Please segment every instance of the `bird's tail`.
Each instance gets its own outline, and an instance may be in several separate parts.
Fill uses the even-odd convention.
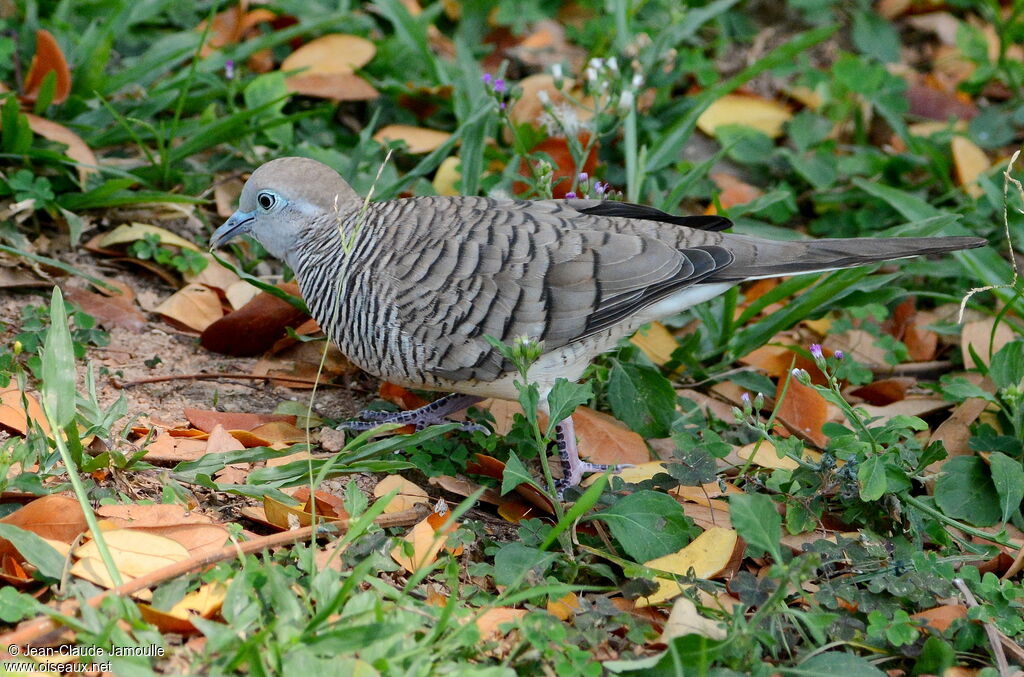
[[[733,263],[708,278],[707,282],[723,282],[829,271],[879,262],[980,247],[988,244],[985,239],[977,237],[864,238],[832,239],[792,241],[773,241],[739,235],[728,235],[724,244],[735,256]]]

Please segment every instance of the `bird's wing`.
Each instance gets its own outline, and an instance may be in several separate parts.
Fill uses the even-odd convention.
[[[678,248],[646,233],[620,232],[627,219],[582,214],[574,207],[554,202],[499,201],[482,198],[422,198],[390,204],[386,247],[394,251],[389,268],[399,323],[414,343],[433,347],[426,371],[448,380],[492,380],[510,368],[484,337],[489,335],[508,343],[519,336],[542,340],[549,351],[610,328],[648,306],[725,268],[733,257],[724,247],[702,244]]]

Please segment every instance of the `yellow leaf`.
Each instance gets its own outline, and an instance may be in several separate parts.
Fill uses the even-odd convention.
[[[968,194],[976,198],[982,195],[983,191],[977,180],[991,165],[986,153],[965,136],[953,136],[951,143],[951,148],[958,184],[964,187]]]
[[[580,602],[578,598],[575,594],[570,592],[559,599],[547,602],[547,612],[562,621],[566,621],[576,613],[580,607]]]
[[[116,245],[129,243],[139,240],[150,234],[156,235],[161,244],[187,249],[199,252],[200,248],[192,242],[181,237],[163,228],[149,224],[135,222],[119,226],[102,237],[98,242],[98,246],[106,248]]]
[[[624,482],[634,484],[653,478],[657,473],[666,473],[667,471],[665,463],[658,461],[652,461],[628,466],[612,473],[612,477],[620,477]],[[589,486],[601,476],[600,474],[593,474],[584,479],[580,484],[585,487]]]
[[[379,143],[384,144],[391,141],[404,141],[410,154],[418,154],[427,153],[434,150],[443,144],[452,135],[447,132],[409,125],[394,124],[383,127],[372,138]]]
[[[507,623],[512,623],[522,618],[527,614],[526,610],[504,607],[490,608],[477,618],[476,623],[481,635],[481,640],[485,641],[497,639],[501,638],[505,633],[501,631],[500,626]]]
[[[224,315],[219,296],[208,287],[197,284],[189,284],[159,304],[153,311],[186,328],[201,332]]]
[[[754,455],[752,463],[757,466],[771,469],[794,470],[800,466],[797,462],[787,456],[779,457],[773,444],[767,441],[762,441],[757,449],[757,453]],[[755,442],[736,449],[736,454],[745,461],[751,457],[758,442]],[[802,454],[802,458],[815,462],[820,462],[821,454],[816,451],[804,448]]]
[[[374,488],[373,493],[375,498],[380,498],[397,489],[398,492],[384,509],[385,513],[398,512],[409,509],[420,503],[429,503],[429,498],[425,490],[412,482],[398,475],[391,475],[381,480]]]
[[[737,541],[737,534],[735,530],[718,527],[711,527],[678,552],[648,561],[644,566],[684,576],[692,569],[695,577],[705,579],[710,578],[721,572],[729,563]],[[676,581],[657,577],[658,590],[648,597],[637,600],[637,607],[657,604],[677,596],[685,588]]]
[[[707,135],[715,137],[717,128],[724,125],[738,125],[751,127],[773,138],[782,136],[784,123],[792,118],[792,113],[788,108],[780,103],[760,97],[740,94],[727,94],[714,102],[699,116],[696,125]]]
[[[444,159],[436,171],[432,184],[436,193],[442,196],[456,196],[460,194],[455,184],[461,179],[461,175],[459,171],[460,159],[454,155]]]
[[[390,553],[392,558],[409,573],[414,573],[419,568],[433,563],[444,544],[446,537],[442,534],[438,534],[429,521],[429,517],[415,525],[403,539],[404,543],[398,544]],[[404,542],[412,544],[413,554],[407,556]]]
[[[672,334],[659,322],[653,322],[645,328],[638,331],[631,337],[630,342],[637,346],[651,361],[658,365],[663,365],[670,361],[672,353],[678,348],[678,342]]]

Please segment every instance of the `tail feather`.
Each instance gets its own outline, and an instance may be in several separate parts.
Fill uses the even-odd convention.
[[[985,246],[988,241],[978,237],[871,238],[825,239],[781,242],[732,234],[724,244],[735,254],[733,263],[707,279],[708,282],[723,282],[774,277],[797,274],[829,271],[897,259],[936,254]]]

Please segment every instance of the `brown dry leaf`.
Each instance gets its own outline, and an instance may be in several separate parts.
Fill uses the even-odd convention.
[[[244,445],[226,431],[223,426],[217,425],[209,435],[207,443],[206,453],[223,453],[245,449]]]
[[[32,393],[23,393],[15,387],[0,392],[0,430],[5,430],[11,433],[23,436],[27,434],[31,425],[38,425],[47,437],[53,437],[41,405]]]
[[[725,624],[711,620],[700,615],[693,601],[685,597],[680,597],[673,604],[672,610],[659,641],[663,643],[668,643],[673,639],[688,634],[697,634],[715,640],[723,640],[727,635]]]
[[[64,144],[68,147],[63,153],[78,164],[77,170],[80,183],[84,185],[89,175],[97,172],[98,159],[82,138],[68,128],[60,124],[30,113],[23,113],[27,120],[32,131],[48,140]]]
[[[451,156],[444,159],[436,170],[432,184],[437,195],[446,196],[456,196],[460,194],[457,184],[461,179],[461,174],[459,170],[460,160],[457,156]]]
[[[258,436],[268,442],[263,446],[271,446],[275,444],[289,445],[306,442],[308,438],[306,431],[292,424],[285,421],[273,421],[257,426],[250,431],[251,435]]]
[[[977,365],[968,347],[971,346],[985,365],[989,364],[990,356],[995,354],[1004,346],[1016,338],[1014,331],[1006,322],[1000,322],[996,327],[994,317],[987,316],[982,319],[966,322],[963,326],[961,334],[961,349],[965,369],[974,369]]]
[[[287,504],[265,495],[263,503],[265,518],[270,524],[284,530],[310,526],[313,519],[313,513],[307,500],[305,505],[296,506]],[[325,521],[329,522],[338,521],[344,518],[335,514],[330,514],[328,510],[322,510],[323,503],[318,500],[316,514],[318,524]],[[323,498],[324,492],[317,491],[318,498]],[[298,495],[299,500],[304,500]]]
[[[952,138],[951,147],[956,173],[957,181],[971,197],[978,198],[984,193],[978,182],[979,177],[992,166],[985,152],[966,137],[957,135]]]
[[[714,498],[730,494],[745,493],[743,490],[728,482],[724,483],[725,490],[717,481],[697,486],[680,485],[669,491],[669,493],[679,499],[708,507],[713,507],[727,511],[727,505],[722,501],[715,501]]]
[[[306,43],[293,52],[282,62],[280,70],[285,71],[304,69],[304,74],[324,74],[351,73],[369,63],[377,52],[374,43],[359,36],[344,34],[328,34]]]
[[[42,538],[67,544],[72,542],[87,529],[84,515],[77,501],[70,497],[57,494],[51,494],[34,500],[0,519],[0,523],[14,526],[33,533]],[[11,557],[17,562],[23,561],[9,540],[0,538],[0,560]]]
[[[479,630],[481,641],[491,641],[499,639],[508,633],[500,628],[506,624],[512,624],[526,616],[527,610],[507,607],[497,607],[488,609],[476,619],[476,624]]]
[[[397,406],[403,410],[413,410],[427,405],[429,401],[418,395],[405,387],[386,381],[382,381],[378,391],[379,397]]]
[[[240,177],[233,173],[229,174],[217,173],[214,177],[214,199],[218,216],[225,219],[229,218],[234,212],[242,191],[244,183]]]
[[[878,339],[868,331],[860,329],[852,329],[845,332],[829,334],[825,341],[825,347],[830,353],[840,349],[848,356],[852,356],[859,362],[869,367],[879,368],[887,366],[886,356],[887,351],[878,345]]]
[[[173,325],[201,333],[224,315],[219,296],[211,289],[203,285],[189,284],[184,287],[160,303],[154,310]]]
[[[366,101],[378,98],[381,94],[371,84],[358,75],[350,73],[297,75],[288,78],[287,83],[289,90],[297,94],[333,100],[338,102],[347,101]]]
[[[601,464],[646,463],[651,457],[646,444],[641,436],[631,430],[611,416],[580,405],[572,415],[580,456],[592,462]]]
[[[52,34],[46,30],[41,29],[36,31],[36,49],[25,77],[23,99],[29,102],[35,102],[39,94],[46,76],[52,71],[56,76],[56,80],[52,103],[57,104],[63,103],[70,94],[71,84],[71,73],[63,53]]]
[[[630,339],[631,343],[637,346],[651,361],[660,366],[670,361],[672,353],[679,347],[679,343],[662,323],[655,321],[636,332]]]
[[[228,313],[208,325],[202,332],[200,340],[205,349],[218,353],[243,357],[262,354],[271,348],[278,340],[286,335],[286,330],[301,325],[309,316],[287,302],[266,292],[261,292],[242,308]],[[279,285],[281,289],[293,295],[299,295],[298,285],[293,283]]]
[[[385,146],[390,142],[401,141],[405,143],[407,152],[413,154],[421,154],[430,152],[438,148],[451,137],[451,133],[411,125],[393,124],[382,128],[374,134],[373,139]]]
[[[937,633],[944,633],[955,620],[967,617],[967,606],[960,604],[946,604],[915,613],[910,616],[913,620],[920,620],[925,622],[925,627],[920,629],[923,633],[928,628]]]
[[[732,406],[715,398],[693,389],[676,389],[677,395],[693,402],[707,415],[713,416],[718,419],[724,421],[733,421]]]
[[[296,423],[296,416],[279,414],[261,414],[234,412],[223,412],[190,408],[186,408],[182,411],[190,424],[196,428],[205,432],[211,432],[219,425],[230,431],[251,430],[263,424],[278,421],[292,424]]]
[[[732,175],[727,173],[712,173],[710,177],[720,192],[717,200],[725,210],[734,206],[746,204],[765,194],[761,189],[746,183]],[[706,209],[705,214],[716,214],[717,210],[713,202]]]
[[[795,367],[800,367],[798,360],[798,354],[783,345],[767,344],[752,351],[738,360],[742,364],[754,367],[762,371],[769,376],[777,378],[781,377]]]
[[[970,431],[970,426],[988,406],[989,402],[983,398],[978,397],[965,400],[955,407],[951,415],[936,428],[932,434],[929,443],[941,441],[947,453],[947,457],[928,466],[927,471],[931,473],[937,473],[948,459],[959,455],[973,455],[974,451],[969,447]],[[965,377],[968,381],[991,393],[995,393],[995,386],[991,380],[983,377],[977,373],[966,373]]]
[[[304,68],[300,73],[287,77],[286,85],[291,92],[340,101],[368,100],[380,96],[375,88],[353,72],[373,59],[376,49],[373,43],[357,36],[341,34],[329,34],[307,43],[288,56],[281,65],[280,71],[292,71]]]
[[[226,297],[227,290],[240,281],[238,275],[228,268],[217,263],[210,253],[203,252],[199,255],[208,263],[199,273],[184,273],[183,278],[186,282],[206,285],[220,291]],[[223,254],[227,260],[232,261],[231,255]]]
[[[189,557],[188,550],[177,541],[136,529],[115,529],[103,532],[103,538],[111,553],[119,571],[125,575],[133,578],[150,572],[176,562],[183,561]],[[75,549],[74,556],[83,559],[100,559],[99,550],[95,541],[90,540]],[[78,574],[72,568],[72,573]]]
[[[968,99],[964,99],[956,91],[934,86],[927,82],[909,84],[906,93],[911,115],[937,122],[946,123],[952,118],[960,120],[969,120],[977,116],[979,111],[977,106]]]
[[[714,137],[717,127],[725,125],[740,125],[754,128],[774,139],[782,136],[784,124],[792,118],[792,112],[784,104],[755,95],[733,93],[724,96],[714,102],[701,114],[696,123],[698,128],[709,136]]]
[[[828,439],[822,431],[822,427],[830,418],[829,405],[823,396],[811,387],[799,383],[795,378],[791,378],[784,399],[782,395],[786,380],[780,379],[775,396],[780,403],[777,409],[778,419],[796,434],[802,438],[811,440],[816,445],[823,448]]]
[[[374,498],[380,499],[396,489],[398,492],[384,509],[384,513],[389,513],[403,511],[412,508],[419,503],[429,503],[429,498],[425,490],[412,482],[398,475],[391,475],[378,482],[373,491]]]
[[[481,485],[463,478],[448,476],[438,476],[429,478],[428,483],[433,486],[437,486],[446,491],[464,498],[469,496],[481,488]],[[500,506],[505,499],[494,489],[487,487],[480,496],[480,501]]]
[[[880,379],[866,385],[854,389],[849,393],[872,405],[883,406],[904,399],[907,395],[908,388],[915,386],[915,379],[908,377],[894,377],[886,379]]]
[[[181,525],[186,524],[212,524],[212,518],[201,513],[187,510],[182,506],[177,504],[154,504],[148,505],[130,504],[100,506],[96,510],[96,515],[109,522],[117,528],[150,528]]]
[[[645,562],[645,566],[685,577],[692,568],[695,578],[710,579],[722,572],[728,566],[738,542],[738,533],[730,528],[713,527],[708,529],[689,544],[677,552]],[[637,606],[651,606],[675,597],[683,591],[684,587],[672,579],[655,578],[659,589],[649,596],[637,600]]]
[[[259,288],[244,280],[240,280],[232,284],[224,291],[225,296],[232,309],[237,310],[243,307],[261,292]]]
[[[627,483],[634,484],[653,478],[657,474],[667,472],[666,463],[659,461],[651,461],[628,466],[612,473],[611,477],[618,477]],[[598,474],[594,474],[587,477],[581,482],[581,486],[587,487],[594,483],[602,475]]]
[[[159,464],[174,464],[184,461],[191,461],[196,460],[205,454],[207,441],[188,438],[177,438],[165,432],[157,436],[146,448],[145,458],[147,462]]]
[[[79,306],[87,313],[95,318],[101,327],[108,330],[116,327],[120,327],[132,332],[137,333],[146,327],[146,321],[140,310],[135,305],[133,297],[126,294],[106,295],[98,294],[82,288],[69,286],[65,290],[65,299]]]

